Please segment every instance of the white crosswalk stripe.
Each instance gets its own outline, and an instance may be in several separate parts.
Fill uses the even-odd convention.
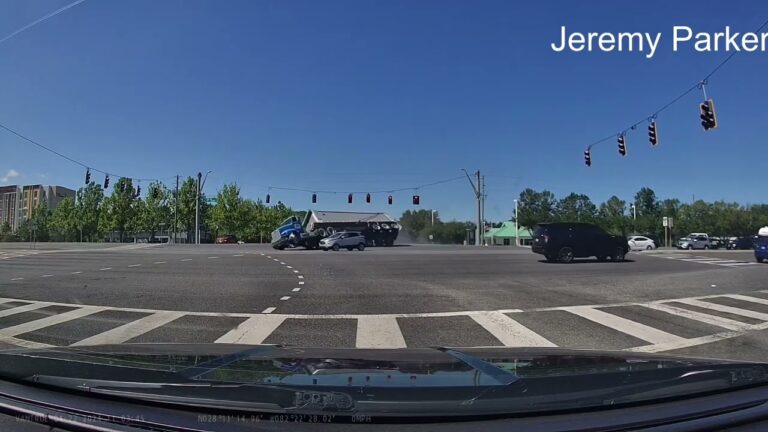
[[[757,265],[758,263],[716,257],[694,256],[686,254],[676,254],[672,255],[647,255],[651,256],[673,260],[685,262],[697,263],[721,266],[724,267],[736,268]]]
[[[108,310],[141,313],[146,315],[116,323],[115,327],[97,334],[88,334],[78,340],[76,335],[68,339],[73,346],[125,343],[152,332],[159,343],[165,338],[173,338],[168,331],[189,331],[176,322],[185,317],[197,317],[208,321],[214,329],[211,339],[200,342],[248,344],[265,343],[287,321],[312,320],[308,331],[316,331],[319,338],[327,337],[338,340],[341,336],[333,333],[337,322],[354,320],[356,327],[348,341],[334,343],[361,348],[402,348],[410,346],[431,346],[446,343],[430,342],[432,335],[464,337],[458,345],[447,342],[448,346],[472,346],[491,337],[497,341],[496,345],[519,347],[558,347],[557,325],[571,325],[535,315],[546,311],[537,310],[475,311],[443,313],[363,315],[294,315],[277,313],[273,306],[258,313],[223,313],[134,309],[30,301],[26,304],[16,304],[25,300],[0,298],[0,343],[30,347],[45,347],[50,338],[45,335],[49,328],[74,321],[94,319],[93,314]],[[758,297],[765,294],[725,294],[612,305],[570,306],[548,309],[568,312],[600,326],[588,330],[585,323],[585,338],[595,337],[593,346],[599,349],[601,345],[599,334],[589,335],[597,329],[633,336],[636,345],[625,349],[633,351],[658,352],[692,346],[739,336],[746,332],[768,328],[768,313],[750,309],[751,304],[756,310],[768,306],[768,298]],[[664,322],[674,322],[677,326],[705,328],[700,333],[685,337],[657,328]],[[667,318],[657,321],[631,308],[638,306],[664,314]],[[718,311],[759,321],[753,324],[719,316]],[[59,313],[51,312],[43,308],[67,306],[75,309]],[[279,343],[292,343],[291,334],[282,330]],[[721,304],[727,299],[745,304],[738,307]],[[469,327],[457,333],[455,326],[460,322]],[[216,327],[215,322],[220,319],[229,320],[225,326]],[[618,316],[614,308],[630,307]],[[230,327],[233,318],[240,318],[238,326]],[[43,339],[32,337],[27,334],[41,334]],[[414,322],[418,322],[418,330],[414,333]],[[2,328],[4,319],[8,324]],[[163,332],[152,331],[165,328]],[[26,318],[30,321],[18,323]],[[454,321],[461,318],[467,321]]]

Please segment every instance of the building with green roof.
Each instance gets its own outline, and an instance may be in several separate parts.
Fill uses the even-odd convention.
[[[502,226],[498,228],[493,228],[486,232],[484,235],[485,244],[490,245],[513,246],[516,244],[516,240],[518,237],[521,245],[530,245],[532,240],[532,235],[530,231],[521,227],[516,230],[515,223],[511,221],[502,222]]]

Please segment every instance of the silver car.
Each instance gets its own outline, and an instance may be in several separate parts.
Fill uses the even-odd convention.
[[[346,248],[351,251],[355,248],[361,251],[365,250],[366,242],[365,237],[360,232],[346,231],[342,231],[319,241],[319,247],[326,252],[329,248],[337,252],[341,248]]]
[[[689,237],[683,238],[678,241],[677,248],[680,249],[686,249],[690,250],[695,249],[710,249],[710,241],[708,237],[700,236],[696,236],[694,237]]]

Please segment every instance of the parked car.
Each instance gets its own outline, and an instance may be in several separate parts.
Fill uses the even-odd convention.
[[[595,256],[600,262],[610,258],[614,261],[624,261],[626,255],[629,251],[629,246],[625,237],[621,236],[610,235],[601,228],[593,224],[583,223],[539,223],[536,228],[533,237],[532,251],[545,256],[547,261],[569,263],[575,258]]]
[[[218,236],[215,241],[216,244],[234,244],[238,243],[238,240],[236,236],[232,235],[225,235],[223,236]]]
[[[696,236],[692,237],[687,237],[679,239],[677,245],[677,249],[686,249],[690,250],[697,249],[710,249],[710,242],[708,237],[700,236]]]
[[[709,237],[709,245],[710,249],[720,249],[721,247],[725,247],[726,241],[725,239],[718,237]]]
[[[330,249],[337,251],[341,248],[346,248],[351,251],[355,248],[361,251],[365,250],[366,242],[366,238],[360,232],[348,231],[342,231],[321,240],[320,239],[319,246],[322,250],[326,251]]]
[[[756,242],[754,252],[756,260],[761,263],[765,260],[768,260],[768,236],[759,236]]]
[[[729,240],[727,244],[726,248],[730,250],[745,250],[752,249],[755,245],[755,240],[754,236],[746,236],[742,237],[738,237],[734,239]]]
[[[651,239],[647,237],[641,236],[630,236],[628,239],[629,250],[652,250],[657,247],[656,243]]]

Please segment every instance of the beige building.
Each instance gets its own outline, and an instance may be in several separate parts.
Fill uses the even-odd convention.
[[[21,222],[31,217],[32,210],[44,202],[52,212],[64,198],[68,197],[75,198],[75,191],[61,186],[39,185],[13,185],[0,187],[0,224],[7,222],[11,227],[12,231],[15,231]]]

